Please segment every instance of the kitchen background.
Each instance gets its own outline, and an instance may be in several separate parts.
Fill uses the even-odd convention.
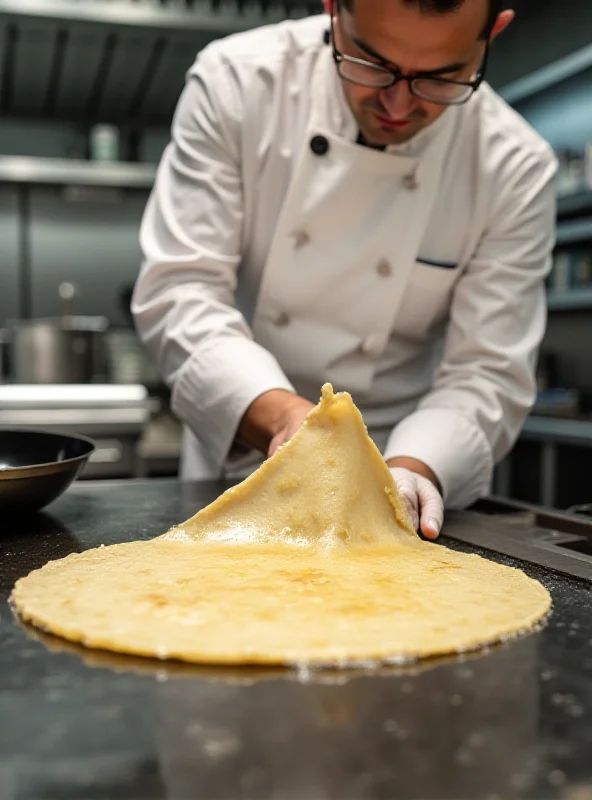
[[[129,312],[129,297],[140,263],[138,228],[186,71],[203,45],[215,38],[282,18],[303,16],[320,10],[320,2],[264,0],[0,0],[0,377],[0,425],[28,425],[71,430],[93,436],[100,445],[84,476],[118,478],[177,474],[180,428],[168,409],[168,394],[136,340]],[[539,400],[512,455],[496,470],[495,492],[563,508],[592,500],[592,45],[592,3],[579,0],[516,0],[517,20],[494,47],[488,80],[553,146],[560,158],[558,239],[553,272],[548,283],[549,325],[539,368]]]

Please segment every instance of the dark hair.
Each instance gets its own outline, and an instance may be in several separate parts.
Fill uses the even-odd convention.
[[[455,11],[461,7],[467,0],[403,0],[404,4],[418,6],[420,11],[426,14],[443,14]],[[487,21],[484,29],[481,34],[481,38],[486,38],[488,37],[503,6],[503,0],[489,0],[489,11]],[[353,6],[354,0],[340,0],[341,5],[351,12]],[[363,0],[358,0],[358,2],[363,2]]]

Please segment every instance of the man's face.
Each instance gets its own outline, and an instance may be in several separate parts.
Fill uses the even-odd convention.
[[[466,0],[456,11],[440,14],[422,12],[417,4],[406,4],[401,0],[353,0],[352,12],[340,8],[334,16],[335,43],[337,50],[343,54],[393,68],[404,74],[427,73],[454,80],[469,81],[474,78],[483,57],[485,42],[479,38],[486,24],[488,13],[488,0]],[[387,89],[367,88],[342,79],[343,88],[360,130],[366,140],[375,145],[397,145],[408,141],[442,114],[445,106],[423,100],[411,94],[407,83],[401,82]]]

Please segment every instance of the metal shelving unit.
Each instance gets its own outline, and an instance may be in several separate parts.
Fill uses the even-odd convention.
[[[518,104],[592,67],[592,44],[536,71],[501,88],[500,93],[505,100],[512,105]]]
[[[34,158],[28,157],[0,157],[0,183],[102,187],[129,189],[150,189],[154,181],[156,170],[155,165],[128,163],[103,163],[78,160]]]
[[[560,220],[564,218],[588,212],[592,213],[592,190],[583,190],[576,193],[562,196],[558,198],[558,204],[557,213]]]
[[[561,197],[558,201],[558,215],[559,223],[557,227],[557,246],[561,247],[592,242],[592,216],[582,218],[577,215],[592,211],[592,191],[582,191],[572,195]],[[581,287],[563,290],[550,290],[547,295],[547,303],[549,311],[587,310],[592,308],[592,288]]]
[[[139,128],[157,125],[168,127],[188,70],[199,51],[214,39],[291,17],[296,18],[323,10],[319,0],[145,0],[0,0],[0,117],[56,119],[78,122],[86,126],[99,122]]]
[[[557,311],[580,310],[592,309],[592,289],[581,288],[562,291],[556,290],[552,290],[547,293],[547,306],[550,311]]]
[[[29,21],[46,22],[56,22],[62,25],[75,24],[109,25],[123,28],[185,34],[189,31],[200,32],[210,31],[217,35],[225,35],[247,29],[265,20],[274,21],[290,16],[290,8],[280,3],[265,10],[262,4],[227,0],[223,2],[205,2],[201,0],[183,3],[166,0],[162,3],[150,2],[133,2],[129,0],[0,0],[0,17],[8,17],[14,23]]]
[[[501,95],[510,105],[518,106],[522,103],[572,77],[592,68],[592,44],[499,89]],[[592,190],[583,190],[576,193],[558,198],[557,219],[557,246],[561,247],[592,242]],[[552,290],[547,293],[548,307],[550,311],[583,310],[592,308],[592,289],[580,288],[562,291]]]
[[[560,222],[557,228],[557,246],[564,246],[568,244],[574,244],[583,243],[588,241],[592,241],[592,218],[585,218],[566,222]]]

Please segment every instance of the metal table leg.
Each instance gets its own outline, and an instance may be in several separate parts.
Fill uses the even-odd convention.
[[[504,497],[511,497],[512,457],[510,454],[497,465],[494,475],[494,491],[496,495]]]
[[[542,447],[540,473],[540,485],[539,489],[540,495],[540,503],[544,506],[552,508],[556,507],[557,493],[556,477],[557,473],[557,453],[555,443],[544,443]]]

